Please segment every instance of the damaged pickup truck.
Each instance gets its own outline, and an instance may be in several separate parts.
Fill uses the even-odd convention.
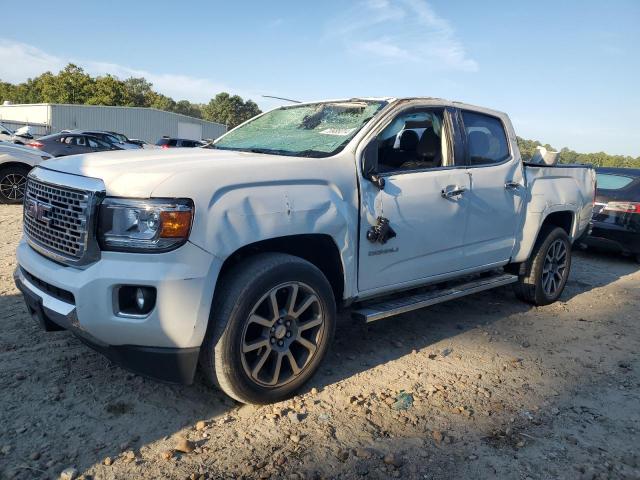
[[[198,362],[205,378],[239,402],[266,403],[289,397],[314,374],[332,341],[338,308],[349,309],[355,318],[369,322],[511,283],[520,299],[538,306],[557,301],[569,277],[572,244],[590,225],[596,175],[591,167],[523,163],[508,115],[484,108],[432,98],[366,98],[292,105],[269,111],[228,132],[207,149],[142,150],[80,155],[47,162],[30,172],[24,201],[24,235],[17,251],[16,282],[33,317],[48,331],[66,329],[117,363],[138,373],[173,382],[192,383]]]

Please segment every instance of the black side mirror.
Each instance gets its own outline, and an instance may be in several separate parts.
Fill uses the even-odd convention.
[[[368,143],[363,152],[363,163],[362,168],[364,177],[375,185],[380,190],[384,189],[385,183],[384,178],[378,175],[377,171],[379,142],[377,138]]]

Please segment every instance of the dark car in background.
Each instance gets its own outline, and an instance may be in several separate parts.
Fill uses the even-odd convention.
[[[131,139],[129,138],[125,135],[124,134],[112,131],[105,131],[105,133],[109,134],[115,137],[123,143],[126,144],[136,145],[142,148],[148,143],[144,141],[139,139]]]
[[[582,239],[582,243],[590,246],[618,250],[625,254],[633,255],[640,263],[640,169],[618,168],[596,168],[597,188],[592,221],[593,227],[590,235]]]
[[[64,130],[60,133],[69,133],[89,135],[96,138],[125,150],[132,149],[138,149],[143,148],[136,143],[132,143],[124,140],[119,136],[122,134],[118,134],[111,132],[107,131],[93,130]]]
[[[162,148],[189,148],[202,147],[206,145],[206,143],[201,141],[186,139],[166,137],[163,137],[156,142],[156,145]]]
[[[56,157],[71,155],[113,150],[123,150],[119,146],[112,144],[91,135],[76,133],[60,133],[41,137],[26,144],[30,147],[38,149],[48,153]]]

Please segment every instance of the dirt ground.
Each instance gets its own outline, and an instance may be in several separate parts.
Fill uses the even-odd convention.
[[[348,478],[473,479],[640,478],[640,268],[630,259],[602,253],[576,252],[570,280],[560,302],[537,309],[519,302],[508,287],[367,325],[356,323],[343,313],[332,351],[316,377],[294,399],[268,407],[241,406],[206,386],[200,377],[189,387],[162,384],[129,373],[103,359],[67,332],[42,333],[27,314],[12,280],[15,247],[21,234],[20,207],[0,207],[0,478],[61,478],[61,473],[102,479],[167,478],[284,478],[291,479]],[[186,454],[176,450],[188,438],[195,450]]]

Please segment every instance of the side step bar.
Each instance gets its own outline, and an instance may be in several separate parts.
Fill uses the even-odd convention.
[[[426,292],[392,298],[357,309],[352,311],[352,316],[356,319],[371,322],[392,316],[397,315],[457,298],[516,282],[519,278],[514,275],[500,273],[493,276],[476,279],[451,287],[451,286]]]

